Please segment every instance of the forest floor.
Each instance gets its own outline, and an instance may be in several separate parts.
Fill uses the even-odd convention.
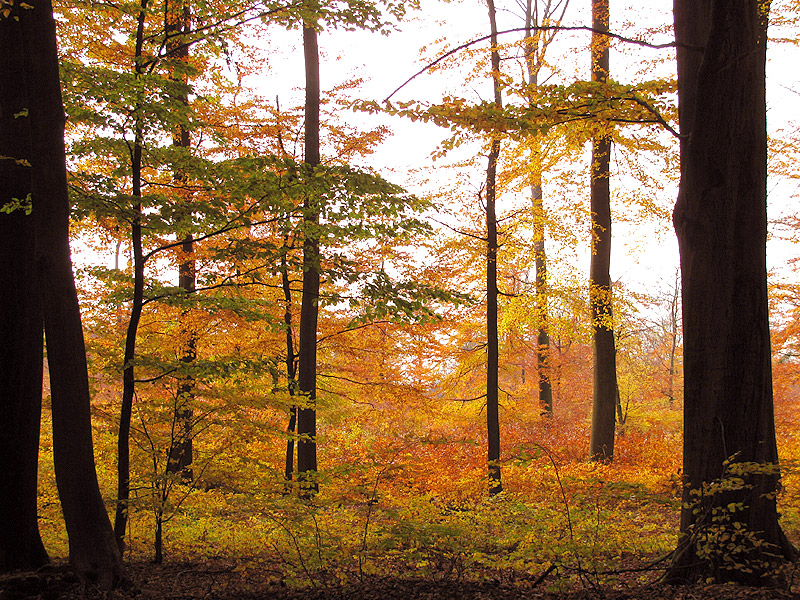
[[[782,588],[755,588],[727,585],[668,586],[657,582],[658,572],[649,572],[651,583],[641,583],[641,571],[635,570],[637,577],[621,575],[615,584],[595,584],[589,573],[567,585],[561,585],[557,568],[540,580],[508,573],[496,579],[477,581],[468,578],[441,578],[430,576],[423,578],[370,575],[359,581],[320,584],[310,587],[290,587],[270,570],[251,570],[229,561],[204,561],[196,563],[155,564],[144,562],[129,564],[130,585],[125,589],[104,593],[83,584],[67,566],[55,566],[32,572],[0,576],[0,600],[196,600],[380,600],[384,599],[415,600],[697,600],[705,599],[738,600],[800,599],[800,571],[796,566],[786,572],[790,581]]]
[[[681,499],[680,412],[660,408],[654,425],[629,430],[617,439],[614,464],[586,462],[585,422],[517,422],[507,433],[509,459],[503,464],[504,492],[487,498],[485,466],[478,425],[459,422],[427,437],[396,441],[387,427],[372,432],[354,418],[329,431],[326,448],[329,464],[318,495],[310,502],[286,493],[281,462],[267,463],[257,457],[280,457],[280,448],[233,444],[225,457],[217,457],[203,473],[202,485],[174,484],[168,501],[161,496],[164,478],[141,475],[139,494],[129,515],[126,558],[130,587],[105,593],[85,587],[65,566],[69,545],[58,499],[51,452],[42,452],[39,513],[41,537],[55,565],[36,572],[0,575],[0,600],[270,600],[520,600],[691,600],[800,599],[800,563],[786,569],[783,588],[761,589],[706,584],[687,587],[666,586],[658,581],[678,540]],[[800,420],[782,428],[783,488],[778,500],[783,530],[794,545],[800,548],[800,437]],[[96,437],[101,489],[114,490],[116,435],[111,427]],[[163,512],[163,564],[154,564],[155,507]],[[739,560],[735,551],[720,558]]]

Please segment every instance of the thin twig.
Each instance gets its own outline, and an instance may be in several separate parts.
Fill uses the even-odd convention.
[[[673,42],[661,44],[653,44],[647,41],[628,38],[611,32],[600,30],[587,26],[557,26],[539,26],[531,28],[515,28],[497,32],[499,35],[533,30],[544,31],[584,31],[607,36],[621,41],[655,49],[662,49],[676,47],[684,47],[692,49],[700,49],[695,46]],[[410,77],[385,98],[385,102],[390,100],[395,94],[420,75],[431,69],[449,57],[473,45],[489,40],[492,35],[485,35],[462,44],[450,50],[435,60],[429,63]]]

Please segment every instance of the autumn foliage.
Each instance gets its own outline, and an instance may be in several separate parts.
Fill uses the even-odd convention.
[[[508,100],[483,103],[462,89],[435,101],[360,99],[360,79],[323,80],[320,164],[309,164],[303,153],[304,109],[298,95],[278,100],[259,78],[282,59],[267,38],[275,30],[299,48],[302,25],[317,27],[322,47],[331,30],[345,37],[357,28],[387,32],[404,16],[406,2],[203,3],[144,0],[120,5],[77,2],[57,3],[72,218],[72,240],[87,348],[97,471],[107,508],[127,510],[124,543],[127,561],[225,562],[247,583],[248,572],[282,585],[314,587],[383,575],[499,581],[553,589],[657,579],[677,541],[681,506],[683,397],[680,286],[675,257],[646,286],[620,275],[610,287],[617,390],[613,462],[589,462],[592,412],[592,326],[587,272],[592,244],[587,143],[598,135],[612,144],[611,207],[615,229],[630,234],[629,262],[640,262],[637,245],[666,243],[677,178],[676,102],[671,50],[628,69],[631,81],[589,81],[587,35],[563,56],[539,57],[539,85],[532,85],[520,28],[501,38],[493,61],[488,46],[436,43],[433,74],[458,78]],[[800,543],[800,327],[796,263],[790,260],[770,277],[775,417],[782,473],[779,507],[786,536]],[[293,451],[300,439],[291,416],[310,405],[298,386],[297,366],[306,240],[320,244],[313,266],[321,275],[316,351],[317,493],[301,493]],[[488,495],[487,454],[486,161],[499,140],[496,161],[497,244],[496,259],[501,493]],[[47,551],[58,560],[69,551],[53,471],[51,413],[46,401],[40,447],[39,524]],[[391,143],[391,129],[412,123],[443,127],[446,135],[423,166],[405,177],[370,158]],[[129,499],[116,497],[123,381],[131,391]],[[788,123],[785,138],[773,140],[772,177],[796,182],[796,132]],[[795,254],[800,222],[788,217],[773,225]],[[663,24],[646,30],[619,24],[625,34],[611,46],[670,29]],[[190,26],[178,35],[166,15],[178,5],[190,12]],[[191,469],[174,469],[175,448],[191,440]],[[539,398],[541,372],[552,386],[552,414]],[[536,284],[536,261],[546,240],[547,277]],[[178,283],[190,260],[195,278],[190,290]],[[560,31],[571,44],[587,31]],[[545,353],[539,341],[544,328],[550,339]],[[584,66],[564,57],[585,53]],[[529,194],[539,185],[539,205]],[[174,142],[185,131],[189,145]]]

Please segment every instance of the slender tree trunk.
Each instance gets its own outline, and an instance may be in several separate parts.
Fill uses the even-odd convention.
[[[552,416],[554,411],[552,386],[549,371],[550,340],[548,328],[547,279],[547,263],[545,239],[545,229],[543,199],[541,180],[541,168],[539,168],[538,175],[531,190],[532,194],[534,221],[534,239],[533,248],[535,256],[536,279],[535,284],[536,306],[539,325],[537,335],[537,362],[539,403],[544,415]]]
[[[185,483],[190,483],[195,479],[192,467],[193,459],[193,446],[195,379],[191,374],[186,373],[181,376],[178,386],[174,417],[173,438],[169,452],[169,459],[167,463],[167,472],[178,474]],[[192,234],[187,234],[184,238],[181,248],[183,259],[179,267],[179,287],[186,296],[192,295],[195,291],[196,279],[193,240]],[[188,370],[196,359],[197,336],[191,325],[186,323],[191,317],[191,309],[185,309],[182,314],[184,321],[181,328],[183,347],[181,361]]]
[[[294,345],[293,316],[293,307],[288,257],[289,251],[295,248],[293,242],[290,248],[290,235],[285,231],[283,238],[283,251],[281,255],[281,268],[282,286],[285,304],[284,319],[286,342],[286,358],[285,362],[288,394],[293,399],[296,394],[298,385],[297,378],[297,356]],[[289,411],[289,421],[287,427],[287,435],[284,476],[284,494],[292,494],[295,471],[295,447],[297,427],[298,406],[292,401]],[[280,126],[278,132],[278,143],[284,157],[290,157],[284,147],[283,139]],[[280,104],[276,96],[276,110],[280,117]],[[285,221],[289,222],[288,214]]]
[[[667,394],[670,407],[674,406],[674,383],[676,367],[676,360],[678,340],[678,317],[680,281],[677,275],[670,302],[670,348],[668,370],[668,387]]]
[[[765,82],[768,4],[757,0],[674,0],[675,29],[678,46],[678,81],[681,134],[681,184],[673,217],[680,247],[684,336],[684,486],[680,541],[667,577],[669,581],[717,580],[759,585],[775,581],[779,559],[798,556],[779,526],[775,497],[779,486],[778,458],[774,428],[765,244],[767,233],[766,202],[767,152]],[[714,534],[727,533],[734,548],[713,545]],[[727,477],[729,484],[724,491],[711,492],[706,484]],[[744,485],[738,486],[730,475],[738,469]]]
[[[163,538],[164,512],[173,482],[168,478],[156,477],[153,482],[151,488],[154,505],[154,519],[155,523],[154,534],[154,548],[153,563],[159,565],[163,563]],[[152,467],[155,474],[159,467],[159,457],[151,456]]]
[[[25,48],[32,146],[32,197],[36,238],[35,253],[42,304],[51,385],[55,473],[69,540],[70,562],[81,575],[105,588],[110,588],[123,581],[124,573],[121,558],[98,485],[94,461],[87,363],[77,293],[73,276],[69,243],[69,207],[64,140],[64,114],[60,88],[55,28],[51,3],[47,0],[30,0],[33,8],[20,15]]]
[[[614,449],[616,392],[616,365],[612,317],[610,267],[611,233],[610,188],[609,184],[611,139],[608,134],[597,134],[592,141],[591,178],[591,237],[592,251],[590,269],[589,288],[593,337],[593,404],[590,446],[590,456],[591,460],[612,461]],[[592,82],[607,82],[609,71],[609,37],[600,33],[609,29],[609,0],[592,0],[593,33],[591,46]]]
[[[535,285],[536,310],[538,319],[537,348],[538,396],[542,414],[546,416],[553,416],[553,391],[549,369],[550,343],[548,320],[547,286],[546,224],[543,200],[541,143],[535,138],[531,140],[532,146],[530,169],[531,173],[531,192],[534,234],[533,241],[536,274]],[[539,3],[535,0],[527,0],[525,7],[525,19],[524,48],[529,90],[529,101],[533,106],[535,89],[538,84],[538,73],[544,63],[544,55],[553,37],[544,37],[542,31],[537,29],[542,21],[559,23],[570,1],[566,0],[560,5],[554,6],[551,0],[546,1],[541,11]]]
[[[130,494],[130,433],[133,403],[135,394],[135,378],[136,338],[143,308],[144,264],[142,245],[141,216],[141,202],[136,202],[132,208],[134,214],[131,224],[131,240],[133,251],[134,288],[130,315],[127,329],[123,360],[123,388],[117,445],[118,457],[117,473],[118,477],[117,488],[117,500],[114,524],[114,530],[121,552],[126,548],[124,540],[127,526]],[[141,140],[137,132],[133,155],[133,196],[140,199]]]
[[[43,342],[41,306],[36,285],[36,264],[34,260],[34,218],[26,209],[32,186],[30,119],[22,116],[28,108],[25,62],[21,25],[13,18],[0,18],[0,82],[14,82],[14,85],[0,84],[0,157],[0,209],[9,210],[0,213],[0,349],[0,508],[0,572],[22,569],[36,569],[49,562],[38,530],[37,503],[38,453],[42,397]]]
[[[305,401],[298,409],[297,425],[298,443],[297,453],[298,471],[302,496],[309,497],[318,490],[316,439],[316,368],[317,352],[316,345],[320,280],[319,269],[320,260],[318,231],[319,221],[319,200],[310,193],[305,198],[304,210],[303,276],[298,357],[299,378],[298,388]],[[305,129],[305,165],[311,171],[320,164],[320,96],[319,57],[316,28],[306,24],[303,29],[303,38],[306,78]]]
[[[286,254],[289,250],[288,245],[288,235],[284,235],[284,242],[285,251],[281,256],[281,265],[282,285],[285,303],[284,320],[286,340],[286,358],[287,390],[290,398],[294,398],[297,384],[297,365],[294,347],[292,303],[288,262]],[[286,482],[286,492],[291,491],[291,483],[294,478],[294,450],[296,435],[298,407],[293,404],[290,408],[290,417],[287,429],[287,440],[284,477]]]
[[[287,425],[287,441],[285,457],[284,480],[285,478],[285,493],[291,493],[292,486],[291,483],[294,479],[294,456],[297,422],[298,407],[294,405],[289,408],[289,421]]]
[[[130,494],[130,433],[133,403],[135,392],[135,375],[136,339],[143,306],[144,284],[144,259],[142,246],[141,207],[142,124],[137,115],[135,124],[134,141],[131,158],[133,213],[131,224],[131,241],[133,256],[134,287],[123,358],[123,387],[117,445],[117,497],[114,524],[114,531],[119,549],[124,553]],[[147,5],[147,0],[141,0],[140,11],[138,17],[134,68],[137,76],[141,74],[140,62],[142,55],[143,36]]]
[[[185,373],[179,381],[175,411],[175,424],[166,472],[178,474],[187,484],[193,480],[193,442],[195,381],[192,375]],[[166,47],[170,60],[185,64],[189,58],[189,47],[185,41],[191,25],[190,5],[183,1],[167,2],[165,23]],[[178,286],[187,299],[196,292],[196,262],[194,256],[194,241],[192,231],[184,233],[181,249]],[[191,309],[185,308],[182,313],[182,339],[184,345],[181,360],[187,371],[196,360],[197,336],[191,325]],[[186,152],[187,157],[191,145],[190,132],[184,124],[179,123],[173,135],[173,146]],[[178,193],[185,189],[187,178],[183,169],[178,168],[173,177]],[[184,208],[186,223],[191,224],[191,198],[181,198]],[[176,74],[173,69],[172,79],[186,85],[188,80],[185,72],[181,71]],[[177,98],[184,107],[188,107],[188,95],[184,89]]]
[[[616,417],[617,421],[620,425],[624,425],[626,421],[626,412],[623,408],[621,401],[621,397],[619,389],[619,385],[617,381],[615,392],[615,401]],[[620,430],[620,435],[624,435],[624,429]]]
[[[533,249],[535,257],[535,305],[538,324],[537,337],[537,352],[538,394],[539,404],[542,414],[549,417],[553,415],[553,394],[549,371],[550,339],[548,329],[547,272],[547,263],[545,233],[545,225],[541,168],[541,160],[538,154],[538,144],[532,161],[533,181],[531,188],[534,233],[533,238]]]
[[[491,496],[502,491],[501,469],[499,463],[500,453],[499,406],[499,384],[498,380],[499,364],[497,263],[498,242],[497,237],[496,202],[496,171],[500,148],[500,139],[496,137],[492,139],[488,161],[486,194],[487,264],[487,364],[486,411],[487,423],[489,492]],[[489,16],[491,31],[491,64],[495,107],[502,107],[501,88],[499,78],[500,72],[495,5],[493,0],[488,0]]]
[[[126,336],[123,363],[123,388],[117,445],[118,455],[117,476],[117,500],[114,525],[115,532],[121,552],[125,549],[124,539],[127,526],[130,492],[130,433],[133,403],[135,392],[135,368],[133,362],[136,355],[136,336],[142,312],[143,300],[143,263],[141,241],[141,205],[137,203],[133,207],[135,214],[132,223],[132,244],[134,252],[134,290],[131,311]],[[141,150],[137,141],[137,148],[134,152],[134,164],[140,162]]]
[[[157,509],[155,520],[154,547],[154,552],[153,563],[159,565],[163,563],[163,510]]]

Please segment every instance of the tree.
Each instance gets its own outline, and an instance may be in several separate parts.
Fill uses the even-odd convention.
[[[550,351],[550,340],[548,326],[547,287],[546,222],[545,216],[542,174],[542,146],[537,135],[530,139],[532,147],[530,159],[531,180],[530,184],[533,218],[533,249],[535,256],[535,301],[538,320],[537,345],[536,353],[538,377],[539,402],[544,415],[552,416],[554,410],[552,384],[548,367]],[[554,4],[553,0],[548,0],[540,9],[539,2],[532,0],[527,0],[525,7],[524,55],[530,90],[529,104],[533,105],[535,101],[535,89],[538,84],[539,71],[543,68],[546,51],[556,34],[556,29],[549,32],[539,29],[540,24],[554,21],[559,24],[569,4],[568,0]]]
[[[304,231],[302,301],[300,315],[300,331],[298,353],[298,390],[305,398],[304,405],[297,409],[297,431],[298,437],[297,452],[298,474],[301,484],[301,494],[306,496],[317,490],[316,417],[317,326],[318,322],[320,277],[319,268],[319,244],[318,231],[320,214],[318,200],[307,193],[303,209]],[[305,150],[304,163],[311,171],[320,164],[320,91],[319,58],[316,24],[303,22],[303,42],[306,83],[305,120]]]
[[[132,207],[130,219],[134,277],[133,293],[124,349],[123,368],[123,386],[117,448],[117,501],[114,522],[114,532],[121,553],[125,547],[124,541],[128,518],[130,493],[130,430],[135,388],[135,376],[136,336],[144,304],[144,261],[142,242],[142,199],[141,182],[144,123],[137,105],[134,109],[135,116],[133,146],[130,153],[131,167],[131,177]],[[133,69],[137,80],[143,73],[142,55],[145,23],[148,0],[141,0],[136,22],[135,46]]]
[[[286,251],[281,253],[281,287],[283,292],[284,306],[284,318],[286,349],[286,353],[284,362],[287,382],[287,394],[293,399],[297,388],[297,356],[295,350],[294,337],[291,284],[287,255],[289,248],[289,237],[288,233],[283,236]],[[287,427],[287,436],[284,468],[285,490],[287,494],[291,491],[291,482],[294,477],[294,462],[295,434],[297,423],[298,408],[292,399],[290,410],[290,418]]]
[[[85,349],[77,294],[73,277],[69,243],[69,208],[64,141],[64,113],[60,87],[54,18],[50,0],[36,1],[19,15],[25,59],[26,84],[31,137],[32,201],[35,236],[35,256],[38,287],[42,304],[51,390],[56,478],[69,540],[70,561],[80,574],[106,588],[112,587],[125,579],[121,558],[98,486],[93,453],[89,389]]]
[[[195,383],[192,374],[184,373],[180,379],[178,388],[172,440],[166,472],[179,474],[184,482],[191,482],[194,477],[192,466],[193,460],[193,404],[195,393]],[[188,74],[189,46],[187,38],[191,28],[191,8],[187,1],[166,1],[164,26],[167,54],[173,61],[171,77],[178,83],[176,100],[183,105],[188,105]],[[190,296],[195,293],[197,276],[193,232],[189,230],[177,233],[183,234],[180,255],[178,286],[184,295]],[[181,361],[188,369],[196,359],[197,335],[185,322],[190,320],[190,309],[184,309],[182,316],[184,322],[181,331],[183,345]],[[178,217],[179,222],[191,223],[191,218],[187,218],[186,213],[191,213],[191,194],[186,192],[187,177],[182,168],[177,168],[174,173],[175,188],[184,192],[181,198],[183,211]],[[190,129],[181,119],[177,124],[173,133],[173,147],[188,154],[191,144]]]
[[[324,204],[323,196],[310,190],[305,195],[303,206],[303,227],[302,290],[297,357],[298,365],[297,389],[304,398],[303,405],[296,407],[297,447],[297,467],[302,495],[306,497],[318,490],[316,440],[317,354],[317,332],[320,296],[320,223],[321,211]],[[303,168],[312,175],[321,164],[320,135],[320,65],[317,33],[324,21],[331,26],[356,27],[377,31],[385,31],[386,24],[378,3],[369,2],[353,4],[337,12],[329,4],[309,2],[301,6],[305,76],[305,116]],[[405,11],[405,6],[385,2],[386,9],[396,18],[401,18]]]
[[[667,577],[671,581],[692,581],[705,578],[759,585],[773,581],[779,559],[797,556],[781,529],[776,508],[779,474],[774,423],[766,274],[766,196],[767,154],[765,80],[768,4],[758,0],[676,0],[674,13],[678,61],[678,81],[681,140],[681,181],[674,217],[681,262],[685,384],[684,399],[684,483],[680,541]],[[733,548],[713,543],[727,535]]]
[[[593,341],[593,403],[590,448],[589,454],[592,460],[612,461],[614,448],[615,409],[617,401],[617,387],[611,299],[612,290],[609,271],[611,242],[610,177],[610,162],[611,140],[609,133],[601,130],[593,135],[591,165],[591,257],[589,287]],[[592,82],[607,83],[609,72],[609,37],[605,33],[609,28],[609,0],[592,0],[593,31],[591,49]]]
[[[25,82],[26,77],[22,30],[19,22],[11,16],[0,16],[0,81],[16,83],[0,85],[0,341],[0,421],[2,428],[0,439],[0,520],[0,571],[38,568],[50,561],[40,538],[37,515],[37,483],[42,383],[43,345],[41,308],[35,277],[34,244],[34,217],[30,214],[31,186],[31,143]]]
[[[486,193],[486,225],[487,245],[486,255],[487,307],[486,312],[487,346],[486,413],[487,422],[489,494],[493,495],[502,491],[501,471],[499,466],[500,452],[499,407],[499,385],[498,381],[499,363],[497,257],[498,248],[496,206],[496,179],[497,163],[500,152],[500,135],[492,135],[487,170]],[[491,35],[491,70],[495,108],[502,109],[500,62],[497,34],[496,13],[494,0],[488,0],[488,5]]]

